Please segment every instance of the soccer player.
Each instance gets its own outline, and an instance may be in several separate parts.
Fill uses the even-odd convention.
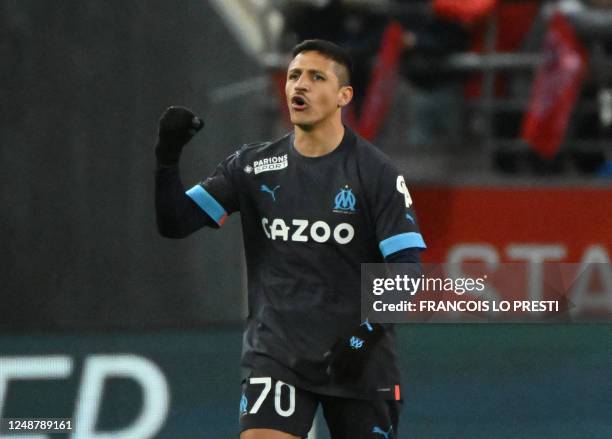
[[[294,131],[275,141],[245,145],[225,159],[209,177],[185,192],[177,167],[182,148],[204,124],[189,109],[170,106],[160,118],[157,148],[156,208],[159,231],[168,238],[182,238],[205,226],[221,228],[228,214],[239,211],[241,215],[248,276],[248,312],[242,350],[243,392],[240,401],[240,439],[285,439],[306,437],[319,403],[333,439],[397,438],[401,396],[393,327],[360,321],[360,264],[368,262],[419,262],[419,251],[425,247],[404,179],[387,156],[341,122],[341,111],[354,95],[350,80],[351,61],[342,48],[323,40],[308,40],[296,45],[287,73],[285,94]]]

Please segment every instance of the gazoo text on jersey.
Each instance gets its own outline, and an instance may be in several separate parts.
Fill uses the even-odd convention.
[[[293,219],[289,222],[281,218],[270,219],[263,217],[261,223],[265,234],[268,239],[275,240],[302,242],[314,241],[318,243],[324,243],[332,239],[339,244],[348,244],[354,237],[355,231],[352,225],[347,223],[340,223],[334,226],[330,226],[327,222],[320,220],[311,223],[305,219]]]

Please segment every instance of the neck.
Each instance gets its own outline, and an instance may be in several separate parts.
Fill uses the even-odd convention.
[[[295,135],[294,146],[301,155],[308,157],[319,157],[330,153],[338,147],[342,140],[345,130],[340,118],[338,118],[310,127],[306,127],[295,125],[294,129]]]

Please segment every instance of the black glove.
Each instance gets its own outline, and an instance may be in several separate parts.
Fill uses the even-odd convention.
[[[203,120],[194,115],[192,111],[183,107],[171,106],[165,110],[159,121],[158,141],[155,150],[158,164],[164,166],[171,166],[178,163],[183,147],[195,134],[195,133],[203,128],[204,124]]]
[[[349,335],[339,340],[325,356],[328,357],[329,365],[327,371],[330,376],[337,382],[341,383],[358,381],[361,377],[368,361],[371,353],[376,345],[384,334],[384,328],[379,324],[371,324],[366,321]]]

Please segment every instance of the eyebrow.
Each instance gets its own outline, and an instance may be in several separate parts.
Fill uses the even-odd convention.
[[[306,69],[306,72],[311,73],[317,73],[325,76],[327,74],[322,71],[315,69]],[[300,68],[293,68],[288,70],[288,73],[298,72],[302,72],[304,70]]]

